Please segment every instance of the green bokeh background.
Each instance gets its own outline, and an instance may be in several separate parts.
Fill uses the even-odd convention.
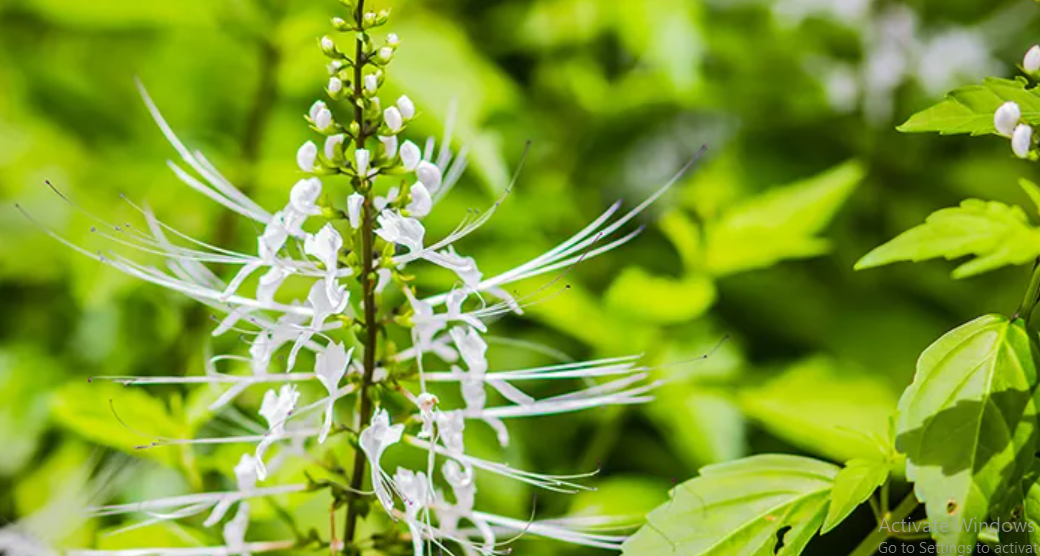
[[[618,198],[632,207],[674,174],[705,143],[710,151],[641,222],[648,227],[637,241],[568,272],[569,291],[493,325],[492,367],[506,369],[548,362],[553,358],[507,341],[538,342],[571,359],[644,353],[653,364],[689,361],[730,338],[706,360],[666,366],[654,372],[668,381],[652,405],[517,422],[511,447],[501,452],[485,430],[468,439],[477,452],[525,468],[562,473],[602,468],[597,491],[572,497],[540,495],[536,504],[542,515],[642,514],[667,498],[667,489],[705,464],[765,451],[803,453],[839,462],[869,449],[870,441],[854,431],[882,434],[918,353],[944,331],[983,312],[1012,312],[1025,286],[1027,269],[1009,268],[965,281],[949,280],[950,264],[903,265],[856,274],[851,265],[871,247],[967,196],[1027,204],[1015,181],[1035,169],[1013,158],[1006,141],[898,135],[893,126],[949,89],[988,74],[1010,76],[1023,51],[1036,41],[1040,9],[1025,0],[840,1],[836,0],[403,0],[390,3],[402,45],[388,76],[384,99],[407,93],[421,109],[407,136],[439,135],[454,102],[456,142],[471,148],[471,167],[459,186],[428,220],[430,238],[448,233],[470,208],[487,208],[507,185],[528,140],[533,144],[516,188],[492,221],[460,246],[490,275],[531,258],[580,229]],[[147,114],[133,83],[139,77],[178,134],[268,209],[280,207],[298,176],[293,153],[310,135],[301,116],[320,93],[326,74],[317,42],[338,6],[332,0],[137,0],[4,0],[0,5],[0,370],[0,518],[5,523],[36,512],[82,469],[119,468],[121,478],[108,493],[120,502],[220,486],[238,451],[133,450],[152,435],[173,437],[239,430],[227,417],[213,418],[193,390],[114,388],[85,381],[91,375],[201,374],[207,348],[246,350],[233,339],[209,340],[212,320],[190,300],[124,276],[49,239],[13,208],[16,202],[64,236],[92,250],[107,249],[88,221],[43,185],[48,179],[83,207],[113,222],[141,222],[119,194],[150,205],[162,220],[196,237],[252,251],[256,230],[178,182],[163,163],[175,155]],[[107,548],[218,543],[219,535],[190,521],[110,535],[118,520],[54,529],[66,545],[95,543]],[[480,479],[480,508],[523,519],[534,504],[531,490],[492,477]],[[813,544],[811,554],[835,554],[855,544],[871,523],[857,512],[852,521]],[[321,495],[280,500],[307,527],[327,524],[326,499]],[[250,538],[283,538],[286,527],[269,507],[259,510]],[[586,550],[524,539],[517,553],[578,554]],[[261,391],[242,399],[243,413],[252,420]],[[275,479],[298,480],[306,466],[300,462]],[[433,292],[450,278],[433,273],[424,282]],[[527,293],[546,283],[546,277],[517,286]]]

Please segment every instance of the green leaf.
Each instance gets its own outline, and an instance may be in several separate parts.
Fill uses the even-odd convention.
[[[785,455],[761,455],[731,462],[704,467],[699,476],[673,489],[671,499],[649,514],[648,523],[623,544],[623,554],[634,556],[658,556],[664,554],[681,554],[685,556],[720,556],[762,554],[789,556],[799,555],[824,521],[832,486],[839,469],[831,464],[804,457]]]
[[[164,446],[141,449],[136,448],[162,438],[178,438],[188,434],[187,427],[178,424],[171,416],[161,401],[151,397],[143,390],[106,383],[70,383],[56,393],[51,404],[52,416],[63,426],[99,444],[175,466],[179,460],[180,447]]]
[[[946,99],[931,107],[915,114],[897,129],[903,132],[938,132],[942,134],[956,134],[969,133],[973,135],[996,134],[993,118],[995,112],[1005,101],[1016,101],[1022,112],[1022,120],[1031,124],[1040,123],[1040,95],[1036,88],[1026,89],[1027,81],[1023,79],[1011,80],[996,78],[988,78],[980,85],[974,85],[960,88],[948,94]]]
[[[980,521],[993,517],[1007,520],[1015,503],[1009,493],[1021,492],[1018,486],[1033,460],[1036,441],[1036,410],[1032,396],[1036,383],[1036,345],[1022,320],[1011,321],[1000,315],[987,315],[952,330],[927,348],[919,359],[914,381],[901,398],[895,446],[907,456],[907,478],[915,484],[915,494],[925,504],[935,540],[949,550],[975,543],[978,529],[958,525],[972,519]]]
[[[807,180],[773,189],[731,208],[719,219],[708,224],[705,230],[706,241],[704,266],[713,275],[720,276],[770,266],[782,260],[817,256],[829,250],[830,242],[816,236],[830,221],[864,176],[864,170],[858,162],[848,162]]]
[[[800,448],[814,454],[841,461],[859,457],[874,457],[878,452],[876,437],[885,437],[888,417],[894,412],[897,404],[897,396],[885,382],[873,376],[858,373],[853,369],[840,367],[836,362],[824,357],[815,357],[798,362],[774,378],[739,392],[739,402],[746,415],[771,433]]]
[[[1030,198],[1037,210],[1037,213],[1040,214],[1040,186],[1025,178],[1020,178],[1019,185]]]
[[[889,462],[881,459],[856,458],[847,462],[845,467],[839,472],[835,480],[831,496],[831,502],[821,532],[825,534],[838,525],[852,513],[857,507],[868,499],[878,487],[882,485],[889,476]]]
[[[930,215],[923,224],[906,231],[890,241],[874,249],[858,261],[854,267],[858,270],[875,267],[899,261],[920,261],[941,257],[951,260],[969,255],[978,257],[957,267],[953,272],[953,277],[962,278],[982,273],[1007,265],[1025,264],[1040,256],[1040,230],[1030,224],[1021,208],[997,202],[967,199],[958,207],[939,210]]]
[[[679,279],[655,276],[638,267],[626,267],[611,285],[606,294],[606,303],[614,311],[628,318],[656,323],[669,324],[692,320],[700,316],[711,307],[715,300],[715,289],[713,281],[706,276],[692,274]]]

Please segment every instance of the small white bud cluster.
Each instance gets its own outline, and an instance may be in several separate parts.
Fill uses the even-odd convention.
[[[994,114],[994,126],[998,134],[1011,139],[1012,150],[1018,158],[1028,158],[1032,148],[1033,130],[1031,126],[1020,122],[1022,114],[1019,105],[1013,101],[1008,101],[999,107]]]

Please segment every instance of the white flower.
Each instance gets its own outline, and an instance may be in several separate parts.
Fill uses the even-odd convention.
[[[421,218],[429,214],[432,208],[432,199],[427,189],[420,182],[411,186],[410,191],[411,201],[407,207],[410,215],[416,218]]]
[[[342,80],[337,77],[333,76],[329,80],[327,87],[329,93],[333,95],[337,94],[343,90],[343,84]]]
[[[387,474],[383,471],[380,462],[381,457],[386,448],[400,441],[405,426],[401,424],[391,426],[388,413],[381,409],[374,414],[370,426],[363,430],[359,436],[359,443],[369,462],[371,469],[372,483],[378,499],[387,512],[391,513],[394,507],[393,499],[388,488],[389,479]]]
[[[400,148],[400,155],[404,168],[409,171],[414,171],[422,159],[422,154],[418,146],[411,141],[405,141]]]
[[[364,196],[356,192],[347,197],[347,209],[350,226],[355,230],[359,228],[360,222],[361,212],[364,200]]]
[[[384,151],[384,156],[391,159],[397,154],[398,140],[396,136],[392,135],[388,136],[379,136],[379,141],[382,143]]]
[[[373,74],[369,74],[363,77],[363,83],[365,90],[371,94],[374,94],[378,89],[378,81],[377,77]]]
[[[324,153],[326,158],[331,161],[337,159],[341,154],[341,149],[345,139],[345,134],[337,134],[328,137],[325,142],[324,147]]]
[[[320,213],[320,208],[317,207],[316,202],[320,195],[322,190],[322,182],[317,178],[312,177],[298,181],[293,187],[290,193],[290,207],[301,214],[310,215],[315,215]]]
[[[333,51],[335,48],[335,43],[331,38],[327,36],[323,36],[321,40],[321,46],[323,50],[328,51]]]
[[[307,236],[304,246],[305,253],[319,259],[325,267],[325,279],[327,291],[326,295],[331,299],[337,295],[338,282],[337,275],[339,250],[343,248],[343,240],[341,236],[331,223],[327,223],[317,234]]]
[[[399,46],[399,36],[395,33],[389,33],[387,37],[387,44],[391,46]]]
[[[431,438],[434,430],[434,419],[435,421],[434,408],[440,402],[436,396],[426,392],[422,392],[417,398],[416,403],[420,410],[420,417],[422,424],[422,428],[418,438]]]
[[[341,60],[332,60],[327,66],[327,70],[330,75],[335,74],[341,70],[344,66],[344,62]]]
[[[353,348],[346,352],[342,343],[331,343],[322,351],[317,353],[315,363],[315,373],[318,379],[327,389],[329,396],[326,407],[324,423],[318,438],[319,445],[324,443],[331,429],[335,401],[340,382],[345,374],[353,352]]]
[[[245,550],[245,536],[249,523],[249,518],[250,510],[248,502],[243,501],[239,505],[238,510],[234,518],[226,523],[223,529],[223,536],[229,554],[247,554]]]
[[[400,131],[403,125],[403,119],[401,113],[397,107],[391,106],[384,111],[384,120],[389,130],[394,133]]]
[[[327,108],[323,108],[318,111],[313,121],[318,130],[327,130],[332,125],[333,119],[331,111]]]
[[[315,164],[317,156],[317,147],[312,141],[308,141],[299,148],[296,156],[298,167],[305,172],[313,172],[315,169]]]
[[[1021,111],[1019,105],[1013,101],[1009,101],[1002,104],[994,113],[994,126],[999,134],[1007,137],[1011,137],[1021,117]]]
[[[302,330],[298,335],[289,354],[286,372],[292,371],[299,352],[315,333],[320,332],[325,320],[331,316],[342,313],[346,308],[349,302],[349,292],[345,286],[336,285],[330,293],[327,282],[317,281],[312,285],[306,300],[312,311],[312,317],[310,325]]]
[[[392,271],[387,268],[380,268],[376,271],[377,277],[377,283],[375,289],[376,293],[379,294],[383,292],[385,288],[390,282],[392,279]]]
[[[423,183],[430,192],[436,192],[442,183],[442,174],[439,168],[431,162],[423,160],[418,165],[416,172],[419,181]]]
[[[285,422],[295,407],[300,395],[297,391],[295,385],[285,384],[278,391],[268,390],[263,398],[259,412],[269,425],[268,431],[256,448],[255,461],[256,469],[259,480],[266,479],[267,469],[263,462],[263,456],[269,446],[276,441],[285,431]]]
[[[1023,159],[1028,157],[1032,144],[1032,136],[1033,130],[1031,126],[1024,124],[1019,124],[1014,130],[1011,142],[1013,151],[1016,156]]]
[[[394,52],[393,48],[388,47],[384,47],[379,50],[377,55],[380,60],[384,63],[388,62],[392,59]]]
[[[397,107],[405,120],[409,120],[413,118],[415,114],[415,107],[413,102],[406,95],[402,95],[397,102]]]
[[[1030,74],[1035,74],[1040,72],[1040,45],[1033,45],[1026,53],[1023,60],[1023,69]]]
[[[402,216],[391,210],[383,210],[377,219],[379,227],[375,232],[378,236],[388,242],[404,246],[411,252],[421,252],[423,248],[423,239],[425,231],[421,223],[416,219]]]
[[[272,266],[268,271],[259,278],[256,293],[257,300],[266,303],[273,302],[275,295],[283,282],[292,272],[291,270],[281,266]]]
[[[419,520],[419,512],[432,502],[431,498],[432,488],[424,472],[416,473],[406,468],[398,467],[393,480],[395,487],[405,504],[405,520],[408,526],[412,538],[413,550],[413,556],[423,556],[425,539],[423,532],[426,525]]]
[[[366,177],[368,174],[370,159],[370,152],[366,149],[357,149],[355,152],[355,165],[358,176],[362,177]]]

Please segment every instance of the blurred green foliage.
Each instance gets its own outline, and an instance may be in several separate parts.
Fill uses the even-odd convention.
[[[1014,160],[1004,141],[899,135],[893,127],[948,88],[992,73],[1010,75],[1013,61],[1034,41],[1035,6],[1011,0],[817,1],[405,0],[391,2],[402,41],[387,93],[406,92],[421,109],[413,138],[440,130],[455,105],[455,137],[473,153],[467,178],[427,221],[433,237],[448,232],[469,208],[487,206],[504,188],[528,139],[534,144],[517,186],[491,223],[463,245],[489,274],[536,255],[583,226],[619,197],[631,207],[666,181],[705,143],[709,155],[654,208],[638,241],[569,271],[570,291],[493,327],[492,363],[501,370],[546,362],[547,355],[519,348],[514,340],[539,342],[573,358],[645,352],[667,384],[649,406],[520,422],[505,460],[516,466],[563,473],[602,467],[596,491],[573,497],[540,496],[536,504],[545,514],[642,514],[665,499],[668,487],[704,466],[763,451],[800,453],[840,462],[876,452],[873,440],[851,430],[885,432],[899,392],[909,383],[917,354],[944,331],[978,314],[1015,308],[1028,275],[1016,266],[952,283],[944,262],[854,275],[852,264],[873,247],[967,195],[1026,204],[1016,179],[1034,168]],[[200,374],[212,321],[192,302],[125,277],[55,243],[11,207],[15,201],[68,238],[91,249],[103,248],[87,220],[44,186],[47,179],[85,208],[112,222],[139,222],[118,194],[149,204],[162,219],[196,237],[249,250],[255,230],[179,184],[162,163],[174,154],[150,120],[134,88],[135,75],[147,87],[173,128],[265,207],[280,206],[297,175],[293,154],[308,133],[301,117],[322,87],[325,72],[315,39],[323,33],[334,3],[279,0],[181,0],[177,2],[6,0],[0,6],[0,270],[0,515],[8,521],[33,513],[84,469],[113,459],[127,470],[111,494],[121,502],[220,486],[239,455],[235,450],[134,449],[157,437],[185,437],[213,430],[247,430],[252,416],[206,414],[213,393],[205,390],[138,390],[87,383],[89,375]],[[54,532],[68,544],[193,546],[213,540],[212,532],[188,525],[159,525],[105,536],[121,524],[105,521]],[[479,484],[484,508],[520,518],[530,513],[531,491],[495,477]],[[853,546],[870,519],[852,519],[806,553],[833,554]],[[319,528],[327,524],[327,502],[291,495],[278,503]],[[284,528],[275,505],[258,504],[255,514],[276,537]],[[523,541],[520,552],[579,553],[577,548]],[[496,453],[493,438],[477,435],[475,452]],[[306,464],[284,466],[278,477],[300,478]],[[1035,229],[1015,213],[1005,216],[1031,238]],[[441,287],[452,278],[433,274],[426,286]],[[519,288],[530,292],[545,283],[535,279]]]

